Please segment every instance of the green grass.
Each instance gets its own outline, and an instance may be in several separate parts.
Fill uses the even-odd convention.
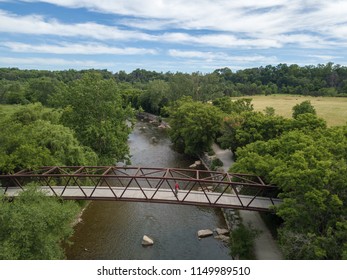
[[[290,118],[292,117],[292,107],[306,100],[309,100],[316,110],[318,116],[326,120],[328,125],[328,126],[332,126],[347,125],[347,97],[316,97],[306,96],[290,95],[276,94],[278,95],[260,96],[251,96],[248,98],[252,98],[252,103],[256,111],[263,111],[267,107],[273,107],[275,110],[275,114]]]

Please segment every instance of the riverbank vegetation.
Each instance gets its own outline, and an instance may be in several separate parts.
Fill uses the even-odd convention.
[[[240,225],[230,233],[230,252],[231,256],[235,259],[246,260],[250,260],[255,259],[254,246],[255,238],[259,235],[259,231],[255,229],[250,225],[245,225],[241,222]]]
[[[52,90],[48,84],[48,78],[44,77],[41,81],[35,81],[26,85],[32,92],[22,95],[17,90],[11,93],[7,92],[7,97],[21,96],[18,100],[25,101],[23,105],[0,105],[0,174],[14,172],[24,169],[33,169],[43,166],[50,166],[111,165],[120,160],[128,159],[129,150],[127,144],[127,139],[130,132],[133,112],[123,100],[114,81],[110,80],[104,80],[99,73],[87,73],[79,79],[68,85],[63,84]],[[49,197],[38,191],[31,189],[22,193],[12,201],[0,195],[0,259],[60,259],[65,257],[61,245],[73,232],[72,228],[73,222],[80,208],[76,202],[65,202]],[[19,88],[28,81],[24,79],[23,83],[18,83]]]
[[[278,239],[288,259],[336,259],[347,258],[346,186],[347,178],[347,130],[346,125],[347,67],[329,63],[324,65],[302,67],[284,64],[242,70],[234,72],[227,68],[217,70],[208,74],[160,73],[138,69],[128,74],[122,71],[114,73],[105,70],[63,71],[47,71],[8,69],[0,68],[0,173],[14,172],[24,168],[34,168],[44,165],[111,165],[118,161],[129,160],[127,139],[136,110],[157,114],[169,120],[171,127],[169,134],[175,147],[182,152],[193,156],[209,150],[214,141],[234,152],[238,161],[230,171],[258,174],[268,183],[278,185],[283,203],[273,210],[283,221],[278,230]],[[53,250],[55,254],[31,255],[20,255],[8,254],[2,258],[61,258],[61,253]],[[2,197],[2,209],[10,209],[15,204]],[[17,212],[19,221],[28,218],[23,206]],[[65,238],[65,233],[58,238],[50,238],[49,242],[56,244]],[[11,216],[7,214],[0,222],[2,228]],[[36,203],[43,211],[50,206],[43,203]],[[0,239],[0,249],[5,247],[6,239]],[[35,217],[47,219],[39,215],[30,217],[35,225]],[[284,106],[291,107],[290,116]],[[40,196],[37,201],[47,199]],[[293,98],[287,94],[297,94]],[[42,238],[50,236],[42,233]]]
[[[56,198],[52,197],[47,197],[41,192],[35,189],[32,185],[24,191],[12,201],[0,195],[0,223],[1,227],[0,236],[0,260],[47,260],[60,259],[64,258],[64,252],[61,246],[61,242],[66,242],[72,233],[71,221],[75,218],[79,210],[77,204],[72,201],[60,201]]]

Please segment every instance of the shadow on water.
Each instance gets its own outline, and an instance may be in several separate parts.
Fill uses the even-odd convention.
[[[224,219],[219,209],[178,205],[126,202],[100,201],[91,203],[83,213],[82,222],[76,225],[74,236],[70,239],[74,244],[66,249],[67,259],[177,259],[230,259],[228,247],[220,241],[211,237],[199,240],[196,232],[201,229],[221,227],[225,227]],[[170,141],[167,137],[165,131],[161,131],[154,125],[142,122],[138,122],[129,138],[132,165],[136,166],[169,167],[181,167],[185,168],[191,164],[190,160],[172,150]],[[155,243],[150,247],[142,247],[141,242],[144,234],[153,238]]]

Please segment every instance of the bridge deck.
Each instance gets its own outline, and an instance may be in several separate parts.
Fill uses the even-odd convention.
[[[113,200],[181,204],[244,209],[258,211],[269,211],[271,206],[279,204],[281,200],[276,198],[278,193],[278,187],[265,184],[259,176],[248,174],[241,174],[210,171],[173,168],[101,166],[46,166],[33,170],[21,170],[13,174],[0,174],[0,184],[7,196],[15,196],[30,183],[38,186],[47,193],[65,199],[88,200]],[[180,188],[177,198],[174,191],[176,182]]]
[[[94,191],[94,187],[90,186],[83,186],[79,187],[75,186],[70,186],[66,188],[63,186],[43,186],[39,188],[50,196],[55,195],[65,199],[86,200],[117,200],[130,201],[145,202],[177,204],[194,205],[229,208],[246,209],[252,208],[252,210],[263,211],[269,211],[271,206],[281,203],[280,199],[269,198],[265,197],[256,197],[244,195],[225,194],[210,192],[195,191],[179,190],[177,197],[171,189],[135,188],[129,188],[125,189],[121,187],[110,187],[98,186]],[[12,187],[7,190],[6,195],[12,197],[17,196],[22,189],[18,187]]]

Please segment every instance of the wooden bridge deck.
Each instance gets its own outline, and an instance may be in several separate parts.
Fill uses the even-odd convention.
[[[64,199],[85,200],[106,200],[144,202],[191,205],[240,209],[249,209],[257,211],[269,211],[271,206],[280,204],[282,200],[272,198],[247,196],[247,195],[224,194],[211,192],[179,190],[177,197],[171,189],[158,189],[158,190],[151,188],[129,188],[125,189],[121,187],[110,187],[98,186],[94,191],[94,187],[90,186],[83,186],[79,187],[75,186],[69,186],[66,188],[63,186],[43,186],[39,188],[49,196],[58,196]],[[14,197],[18,195],[22,189],[18,187],[12,187],[7,189],[6,196]]]

